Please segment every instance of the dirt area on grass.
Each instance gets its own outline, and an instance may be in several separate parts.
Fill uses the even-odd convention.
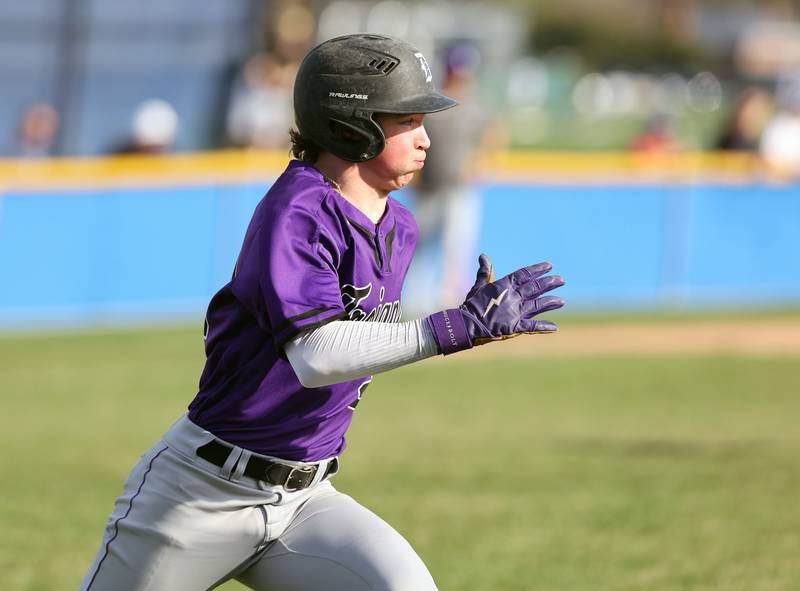
[[[474,350],[468,353],[485,355],[488,349],[499,355],[510,356],[623,355],[630,356],[663,355],[726,354],[800,356],[800,317],[777,317],[748,320],[713,320],[638,322],[627,320],[616,323],[590,324],[577,324],[561,323],[559,332],[552,335],[527,335]]]

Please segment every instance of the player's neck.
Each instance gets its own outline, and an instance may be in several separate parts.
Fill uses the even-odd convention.
[[[344,198],[368,217],[373,223],[377,224],[384,214],[387,204],[388,192],[380,191],[370,185],[362,178],[357,164],[345,161],[335,157],[327,157],[324,153],[314,165]]]

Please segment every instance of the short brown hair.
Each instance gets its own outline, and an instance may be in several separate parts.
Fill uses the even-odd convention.
[[[290,152],[294,158],[306,162],[313,164],[318,160],[320,155],[323,150],[319,145],[304,136],[297,129],[290,129],[289,134],[291,145]]]

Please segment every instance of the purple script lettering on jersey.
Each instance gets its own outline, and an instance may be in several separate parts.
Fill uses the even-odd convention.
[[[359,305],[372,294],[372,282],[362,287],[358,287],[351,284],[345,284],[341,286],[342,299],[345,307],[345,312],[350,321],[398,322],[402,314],[399,300],[383,302],[385,290],[382,286],[379,292],[381,301],[368,312]]]
[[[367,316],[365,312],[359,308],[359,304],[364,300],[369,297],[372,291],[372,283],[368,283],[365,287],[358,287],[351,284],[345,284],[341,286],[342,299],[345,307],[345,312],[350,320],[360,320]]]

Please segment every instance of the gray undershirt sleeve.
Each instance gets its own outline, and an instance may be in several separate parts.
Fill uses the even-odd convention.
[[[285,351],[288,359],[303,386],[309,388],[325,386],[383,372],[439,354],[436,338],[425,318],[416,320],[395,323],[377,322],[335,321],[301,334],[285,345]]]

